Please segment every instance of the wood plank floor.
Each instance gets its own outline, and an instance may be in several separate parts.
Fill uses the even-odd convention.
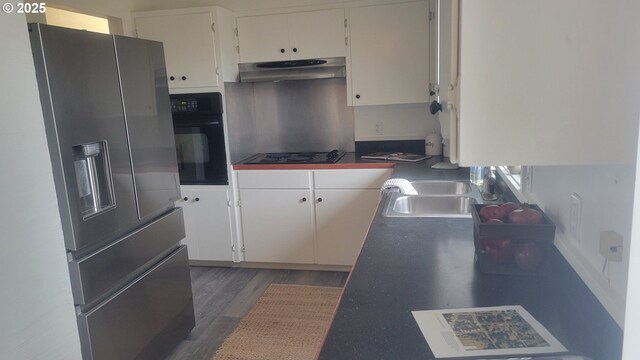
[[[179,344],[167,358],[169,360],[211,360],[215,352],[227,336],[231,333],[242,318],[252,307],[270,284],[291,284],[325,286],[344,286],[349,273],[343,272],[309,271],[234,268],[200,267],[191,267],[191,273],[196,321],[196,325],[189,336]]]

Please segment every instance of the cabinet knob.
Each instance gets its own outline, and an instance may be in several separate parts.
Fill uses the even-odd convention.
[[[190,199],[188,197],[184,197],[183,200],[183,201],[187,201]]]
[[[295,46],[292,50],[293,52],[297,52],[298,50]]]
[[[360,99],[361,95],[360,97],[360,94],[357,94],[355,95],[356,99]]]
[[[324,200],[322,198],[318,198],[317,201],[317,202],[321,202]]]
[[[199,201],[201,200],[197,197],[193,199],[195,200],[194,201],[198,202]]]
[[[281,48],[280,51],[281,53],[285,53],[285,49],[283,48]]]
[[[433,116],[434,115],[438,112],[443,110],[442,105],[438,102],[434,100],[430,105],[430,112]]]
[[[176,79],[175,78],[174,76],[170,76],[170,78],[168,78],[172,81]]]
[[[182,80],[186,80],[188,78],[186,76],[182,76],[181,78]]]
[[[306,196],[305,198],[304,196],[301,200],[302,202],[306,202],[307,200]]]

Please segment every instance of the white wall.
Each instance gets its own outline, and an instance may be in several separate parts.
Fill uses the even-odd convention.
[[[4,204],[0,209],[0,226],[2,230],[0,260],[0,357],[4,359],[80,359],[80,349],[62,232],[37,87],[33,62],[24,15],[2,14],[0,24],[0,42],[2,46],[0,61],[0,73],[2,92],[0,99],[0,169],[1,196]]]
[[[581,166],[542,166],[533,168],[533,185],[530,197],[533,202],[540,204],[557,226],[556,245],[596,296],[620,325],[623,324],[627,277],[629,265],[629,248],[631,241],[632,212],[634,205],[635,174],[636,169],[634,165]],[[600,231],[613,230],[624,237],[623,262],[609,262],[603,274],[604,257],[599,253]],[[568,225],[570,221],[570,195],[575,192],[582,198],[583,202],[581,240],[578,244],[568,234]]]
[[[631,239],[632,238],[629,256],[630,261],[629,266],[629,277],[627,287],[627,303],[625,315],[624,341],[623,348],[623,360],[633,360],[640,359],[640,348],[636,342],[640,337],[640,191],[636,191],[634,195],[634,204]],[[636,189],[640,189],[640,148],[639,146],[635,174],[636,174],[635,185]]]
[[[376,140],[409,140],[424,139],[427,133],[432,132],[440,132],[440,126],[436,117],[431,115],[429,112],[428,104],[403,104],[401,105],[359,106],[353,107],[355,122],[355,137],[357,141]]]

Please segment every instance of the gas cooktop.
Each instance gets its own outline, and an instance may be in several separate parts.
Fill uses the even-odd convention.
[[[264,153],[255,155],[242,164],[294,164],[298,163],[305,164],[316,164],[335,163],[344,156],[345,152],[335,149],[330,152],[299,152],[277,153]]]

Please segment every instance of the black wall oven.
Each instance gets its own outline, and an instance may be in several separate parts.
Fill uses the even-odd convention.
[[[181,94],[171,95],[171,104],[180,181],[184,185],[208,184],[213,185],[228,185],[227,162],[224,141],[222,97],[220,93],[197,93],[195,94]]]

